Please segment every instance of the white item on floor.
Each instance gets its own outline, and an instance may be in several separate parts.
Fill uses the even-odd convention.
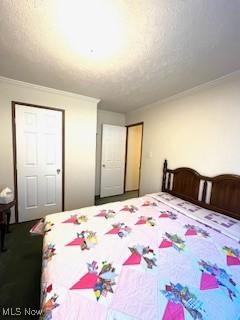
[[[12,190],[9,188],[7,187],[3,189],[0,194],[0,204],[7,204],[13,201],[14,198]]]
[[[31,229],[30,231],[31,235],[44,235],[45,224],[45,220],[44,219],[40,219]]]

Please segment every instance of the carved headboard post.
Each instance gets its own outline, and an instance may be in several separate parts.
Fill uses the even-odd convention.
[[[208,186],[207,181],[208,180],[205,180],[203,186],[202,199],[201,200],[202,202],[206,202],[207,188],[207,184]]]
[[[167,160],[165,159],[163,167],[163,171],[162,186],[162,190],[164,193],[165,189],[166,182],[167,170]]]

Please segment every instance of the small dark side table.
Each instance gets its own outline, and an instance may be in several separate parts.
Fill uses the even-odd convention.
[[[15,199],[14,201],[11,202],[7,204],[0,204],[0,251],[4,252],[5,250],[6,252],[6,248],[4,247],[5,237],[6,232],[10,232],[9,230],[10,218],[11,214],[11,210],[10,210],[16,203]]]

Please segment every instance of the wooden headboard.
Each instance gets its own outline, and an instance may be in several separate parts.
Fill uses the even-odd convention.
[[[180,198],[191,202],[205,208],[222,213],[240,220],[240,175],[224,174],[213,177],[209,177],[201,175],[196,171],[187,167],[183,167],[172,170],[167,167],[167,160],[165,160],[163,170],[162,191],[169,193]]]

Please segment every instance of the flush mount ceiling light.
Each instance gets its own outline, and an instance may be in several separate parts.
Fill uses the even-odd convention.
[[[108,59],[120,53],[124,46],[124,30],[123,23],[121,23],[121,17],[119,8],[117,6],[118,1],[104,0],[60,0],[58,8],[58,17],[60,30],[69,46],[76,52],[85,58],[104,59]]]

